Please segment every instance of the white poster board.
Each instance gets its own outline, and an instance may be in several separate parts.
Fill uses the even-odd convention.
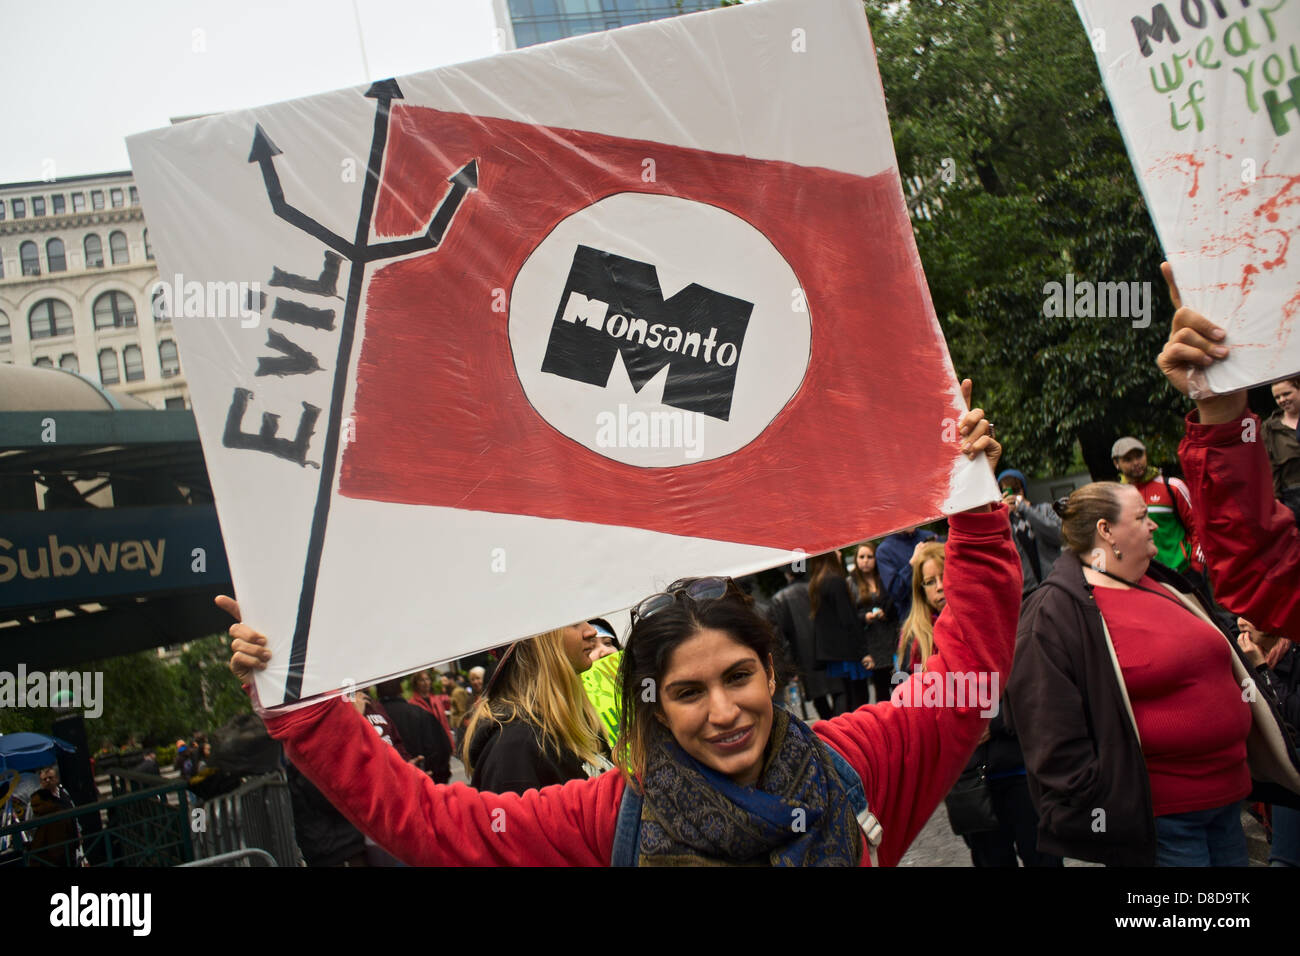
[[[131,138],[128,146],[165,281],[244,620],[270,637],[273,660],[257,685],[265,705],[324,695],[632,604],[682,575],[749,573],[997,498],[987,464],[960,456],[955,425],[964,408],[922,273],[900,187],[868,25],[857,0],[772,0],[577,38],[400,79],[191,122]]]
[[[1181,0],[1136,4],[1122,0],[1074,0],[1088,33],[1149,209],[1184,302],[1225,327],[1233,350],[1228,360],[1214,365],[1200,384],[1221,394],[1300,372],[1300,117],[1300,0]]]

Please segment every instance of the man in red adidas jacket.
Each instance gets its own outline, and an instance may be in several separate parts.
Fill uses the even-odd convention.
[[[1187,432],[1178,452],[1193,500],[1197,535],[1204,550],[1217,602],[1264,630],[1300,639],[1300,537],[1293,514],[1273,497],[1271,466],[1261,437],[1261,422],[1247,407],[1245,391],[1196,399],[1197,409],[1187,415]],[[1205,367],[1228,355],[1224,330],[1194,310],[1182,306],[1169,264],[1161,266],[1176,309],[1170,337],[1157,361],[1162,371],[1177,390],[1188,395],[1188,374],[1193,366]]]

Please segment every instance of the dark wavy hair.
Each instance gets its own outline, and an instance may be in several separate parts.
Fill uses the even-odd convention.
[[[704,629],[720,629],[740,644],[752,649],[764,665],[771,656],[778,697],[793,672],[783,645],[769,622],[754,610],[753,600],[731,581],[725,594],[720,598],[696,601],[680,590],[696,579],[688,578],[674,582],[666,591],[677,595],[675,603],[633,624],[623,654],[620,670],[621,693],[620,724],[613,759],[633,783],[645,769],[650,750],[665,743],[668,734],[656,715],[662,712],[658,693],[674,650]]]
[[[815,619],[819,610],[824,581],[829,577],[837,577],[845,581],[844,588],[848,592],[847,578],[840,551],[832,551],[815,556],[810,561],[811,569],[808,585],[810,604],[810,619]]]

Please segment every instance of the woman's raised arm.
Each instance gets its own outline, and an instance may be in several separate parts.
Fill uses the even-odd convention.
[[[367,721],[342,698],[334,698],[316,705],[279,712],[258,710],[271,735],[283,743],[289,759],[354,825],[403,862],[414,865],[609,865],[617,812],[624,784],[618,773],[519,794],[485,794],[461,784],[441,785],[407,763],[375,733]],[[264,637],[242,623],[232,626],[232,671],[242,679],[269,660]],[[229,598],[217,600],[220,607],[237,615],[239,606]]]
[[[935,652],[921,673],[910,675],[892,699],[816,725],[816,731],[860,772],[872,811],[882,825],[881,864],[895,865],[964,768],[986,724],[996,712],[1013,656],[1022,589],[1021,563],[1012,539],[1007,508],[1002,504],[978,508],[950,517],[950,534],[945,551],[944,588],[946,604],[935,625]],[[964,453],[984,452],[994,467],[1001,452],[980,409],[974,409],[962,419]],[[969,402],[968,380],[962,386]]]
[[[1191,496],[1197,536],[1205,555],[1217,602],[1266,630],[1300,636],[1300,592],[1295,585],[1300,575],[1300,536],[1292,512],[1274,498],[1271,470],[1260,430],[1261,424],[1249,409],[1245,391],[1196,397],[1197,410],[1187,416],[1186,435],[1178,450]],[[1229,355],[1225,330],[1197,311],[1183,305],[1168,262],[1161,265],[1175,309],[1170,335],[1156,363],[1176,390],[1191,396],[1189,373],[1195,367],[1205,368]]]

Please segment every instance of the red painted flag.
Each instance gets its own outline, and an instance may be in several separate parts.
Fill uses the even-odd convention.
[[[952,380],[894,169],[869,176],[396,104],[375,218],[376,234],[395,238],[423,230],[449,188],[446,178],[476,159],[479,178],[437,250],[380,267],[368,284],[354,408],[355,436],[344,452],[339,491],[347,497],[581,521],[810,552],[844,543],[844,528],[871,526],[873,516],[929,518],[949,496],[954,457],[952,425],[963,409],[941,384]],[[638,429],[655,413],[688,415],[700,431],[702,447],[637,451],[655,440]]]

